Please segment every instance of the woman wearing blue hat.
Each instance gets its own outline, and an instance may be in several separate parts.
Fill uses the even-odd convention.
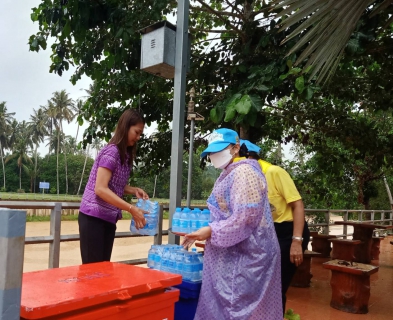
[[[280,250],[274,227],[267,195],[267,183],[258,163],[253,160],[246,160],[234,163],[234,159],[239,156],[240,145],[237,133],[229,129],[217,129],[212,133],[209,145],[202,153],[202,157],[208,155],[213,165],[223,170],[216,182],[207,203],[211,213],[212,220],[209,225],[185,236],[184,245],[197,240],[206,240],[202,286],[195,318],[196,320],[217,319],[234,319],[239,320],[254,319],[275,320],[282,319],[282,314],[280,263]]]
[[[266,178],[268,189],[268,196],[274,221],[274,225],[280,246],[281,254],[281,268],[282,292],[283,310],[285,313],[286,298],[286,294],[297,268],[303,261],[303,253],[307,248],[310,236],[308,226],[305,220],[303,201],[290,175],[282,168],[267,162],[259,158],[260,147],[247,140],[240,140],[241,149],[239,153],[243,158],[236,158],[235,162],[246,158],[257,160]]]

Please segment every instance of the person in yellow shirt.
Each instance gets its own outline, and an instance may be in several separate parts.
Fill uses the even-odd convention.
[[[247,140],[240,140],[241,147],[239,156],[244,157],[237,160],[248,158],[257,160],[266,178],[268,189],[268,197],[274,222],[274,224],[280,247],[281,255],[282,300],[283,302],[283,310],[285,313],[286,293],[297,268],[303,261],[303,253],[307,248],[310,236],[308,226],[305,220],[304,207],[302,199],[290,175],[282,168],[260,159],[259,154],[261,148]]]

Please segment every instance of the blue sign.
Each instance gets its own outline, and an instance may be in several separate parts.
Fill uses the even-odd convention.
[[[50,186],[49,182],[39,182],[39,188],[42,189],[49,189],[50,187]]]

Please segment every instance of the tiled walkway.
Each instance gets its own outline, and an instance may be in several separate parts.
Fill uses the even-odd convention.
[[[381,241],[380,254],[380,261],[372,261],[372,264],[379,265],[379,272],[370,276],[371,284],[371,294],[369,302],[369,314],[352,314],[343,312],[330,307],[331,292],[330,281],[331,271],[323,268],[322,263],[330,260],[323,258],[312,258],[311,272],[313,275],[310,288],[300,288],[290,287],[287,296],[287,309],[292,308],[294,312],[300,314],[301,320],[384,320],[393,319],[393,246],[389,242],[393,240],[393,236],[390,236]]]

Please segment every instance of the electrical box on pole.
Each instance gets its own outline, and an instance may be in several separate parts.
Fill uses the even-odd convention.
[[[176,26],[165,20],[139,30],[142,34],[141,63],[140,69],[149,73],[168,79],[174,78],[175,70],[175,60],[176,38]],[[190,45],[188,45],[187,53],[188,57],[187,62],[187,73],[189,70]]]

